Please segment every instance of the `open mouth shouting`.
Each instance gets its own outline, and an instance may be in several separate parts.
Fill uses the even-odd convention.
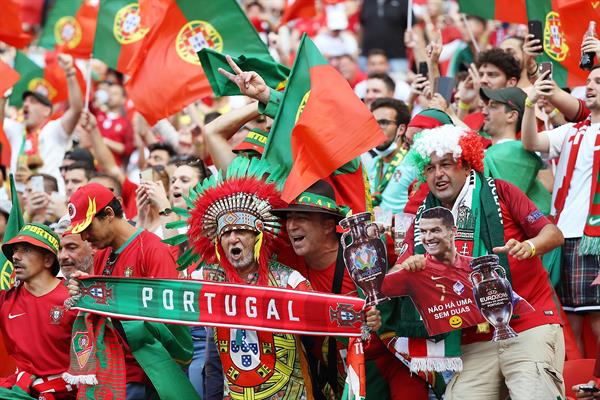
[[[241,245],[239,244],[235,244],[237,245],[234,245],[229,249],[230,257],[232,261],[239,261],[242,257],[243,249]]]

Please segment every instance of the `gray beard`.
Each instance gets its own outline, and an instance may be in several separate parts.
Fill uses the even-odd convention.
[[[248,253],[248,255],[239,260],[235,260],[235,261],[228,258],[229,261],[235,269],[243,269],[249,267],[254,261],[253,253]]]

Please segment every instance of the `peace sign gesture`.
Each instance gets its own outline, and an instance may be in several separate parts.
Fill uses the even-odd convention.
[[[270,91],[263,78],[254,71],[242,71],[228,54],[226,57],[227,62],[234,72],[234,74],[221,68],[217,69],[220,73],[238,86],[242,94],[255,99],[264,104],[268,103],[270,96]]]

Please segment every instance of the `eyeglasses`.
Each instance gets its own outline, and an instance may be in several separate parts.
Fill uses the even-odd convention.
[[[380,127],[385,128],[391,125],[395,125],[397,124],[396,121],[394,121],[386,119],[385,119],[376,120]]]

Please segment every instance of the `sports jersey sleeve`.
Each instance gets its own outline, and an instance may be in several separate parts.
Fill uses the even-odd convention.
[[[410,295],[410,275],[414,273],[406,270],[401,270],[388,275],[384,279],[382,287],[382,292],[387,296],[393,297],[397,297],[405,295]]]
[[[515,224],[522,228],[525,233],[529,238],[537,236],[544,226],[551,224],[551,221],[546,217],[543,214],[527,196],[515,186],[507,182],[500,180],[496,180],[498,190],[498,194],[502,203],[504,203],[506,210],[512,218]]]
[[[562,151],[562,148],[565,138],[573,124],[566,124],[554,129],[549,131],[545,131],[539,134],[547,136],[549,143],[549,150],[548,154],[550,159],[554,159],[559,157]]]

